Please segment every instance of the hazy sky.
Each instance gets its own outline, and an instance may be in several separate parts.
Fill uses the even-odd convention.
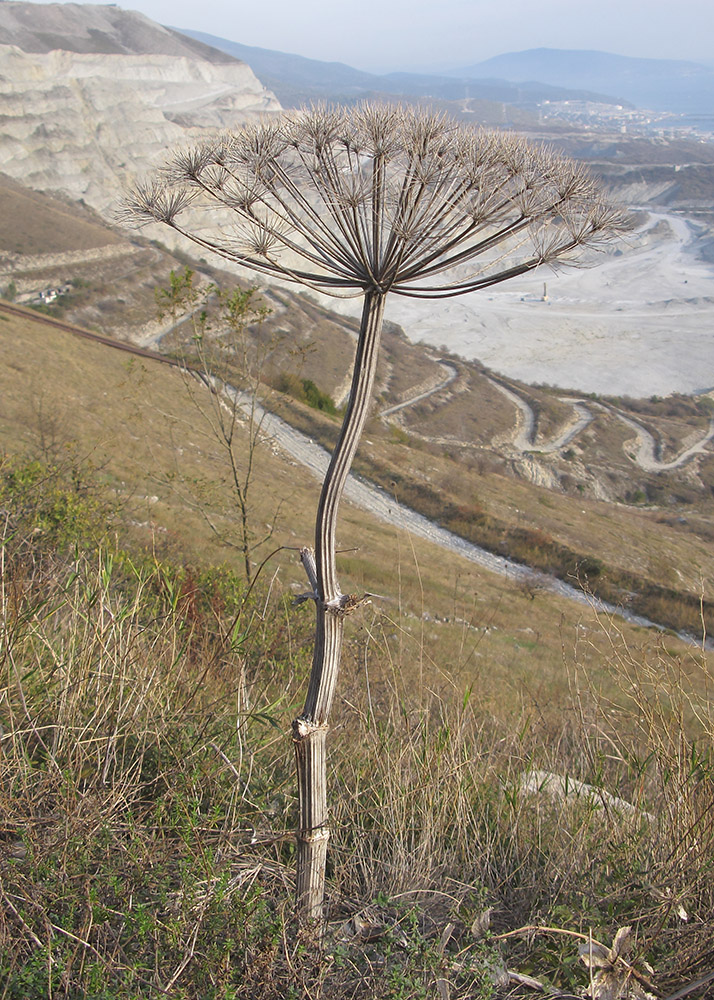
[[[163,24],[199,30],[250,45],[294,53],[318,59],[340,61],[365,70],[432,69],[464,66],[501,53],[539,47],[595,49],[633,56],[714,61],[714,3],[710,0],[431,0],[350,0],[346,3],[323,0],[185,0],[127,0],[118,5],[139,10]]]

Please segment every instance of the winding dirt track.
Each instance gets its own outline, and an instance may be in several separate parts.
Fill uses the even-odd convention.
[[[534,410],[523,397],[502,383],[498,378],[488,378],[489,382],[508,399],[518,409],[518,417],[510,445],[521,453],[542,454],[552,454],[567,446],[594,420],[594,414],[589,407],[594,406],[613,415],[635,431],[637,444],[634,453],[626,452],[631,459],[645,471],[656,473],[680,468],[695,456],[706,452],[706,446],[714,437],[714,417],[710,422],[707,434],[667,463],[657,457],[661,447],[654,436],[643,426],[614,407],[606,404],[588,402],[570,397],[560,397],[561,401],[572,405],[575,417],[553,438],[540,444],[534,442],[536,424]],[[409,407],[434,394],[448,385],[458,377],[458,371],[453,365],[439,361],[440,366],[447,372],[446,377],[427,389],[419,392],[399,403],[381,411],[380,416],[384,418]],[[460,442],[463,446],[468,446],[469,442]]]
[[[674,459],[668,462],[662,462],[656,457],[661,447],[652,434],[643,426],[631,418],[626,416],[616,409],[598,404],[602,408],[611,412],[620,420],[635,431],[637,442],[637,450],[633,456],[634,460],[644,470],[654,472],[669,471],[680,467],[696,455],[704,453],[707,445],[714,437],[714,417],[710,421],[710,425],[706,434],[697,442],[683,451]]]
[[[442,361],[438,361],[439,366],[446,372],[446,376],[428,388],[418,393],[395,405],[388,407],[380,412],[380,417],[385,417],[417,403],[429,397],[444,388],[456,379],[459,373],[457,368],[452,364]]]
[[[517,407],[522,417],[518,422],[512,444],[518,451],[546,454],[554,453],[569,444],[594,418],[582,400],[574,401],[569,398],[562,399],[562,401],[571,403],[577,416],[556,437],[539,445],[534,444],[535,426],[535,415],[533,409],[521,396],[509,389],[496,379],[487,379]]]
[[[392,497],[374,485],[350,475],[345,488],[345,497],[357,506],[397,529],[406,531],[463,557],[514,582],[525,581],[607,614],[616,615],[636,625],[662,630],[661,625],[588,595],[557,578],[534,571],[530,568],[489,552],[442,528],[411,509],[398,504]],[[306,468],[321,482],[331,459],[327,451],[277,416],[257,405],[252,414],[260,421],[263,433],[274,441],[276,445]],[[115,349],[190,372],[206,386],[206,377],[193,368],[149,350],[118,341],[1,301],[0,312],[39,322]],[[249,396],[226,384],[222,389],[230,403],[236,402],[248,415],[253,404]],[[209,391],[216,391],[216,385],[207,385]],[[686,641],[692,641],[686,636],[681,636]]]
[[[710,421],[710,426],[704,436],[669,462],[663,462],[657,458],[660,446],[652,434],[643,426],[614,407],[599,403],[588,403],[568,397],[561,397],[561,401],[572,405],[576,418],[563,429],[559,435],[540,445],[534,444],[535,416],[532,407],[519,395],[512,391],[495,379],[488,380],[518,408],[520,415],[511,445],[521,452],[548,454],[555,452],[569,444],[595,418],[589,407],[593,405],[612,414],[635,431],[637,438],[637,450],[629,456],[644,470],[650,472],[670,471],[680,467],[697,455],[705,453],[707,444],[714,438],[714,417]]]

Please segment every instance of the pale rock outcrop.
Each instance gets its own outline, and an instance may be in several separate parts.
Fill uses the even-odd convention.
[[[255,115],[280,111],[280,105],[272,93],[262,86],[248,66],[235,60],[222,63],[183,55],[78,53],[64,50],[26,52],[14,45],[0,45],[0,170],[35,189],[58,191],[85,202],[104,215],[112,212],[128,185],[161,162],[166,151],[210,130],[235,127]]]

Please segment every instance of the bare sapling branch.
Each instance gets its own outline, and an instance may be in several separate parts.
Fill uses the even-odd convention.
[[[276,344],[274,337],[257,346],[254,331],[260,327],[270,311],[260,300],[255,287],[224,290],[211,283],[201,286],[194,271],[187,267],[181,272],[171,272],[169,286],[155,290],[160,319],[169,314],[175,330],[182,323],[188,327],[190,336],[180,349],[186,365],[183,371],[186,390],[201,427],[222,455],[221,466],[224,470],[220,485],[195,477],[186,477],[178,460],[172,472],[162,478],[186,505],[197,512],[220,543],[240,554],[247,586],[253,582],[253,556],[271,537],[281,508],[278,503],[266,531],[257,532],[253,498],[255,459],[263,438],[262,427],[265,414],[261,399],[264,393],[264,368]]]

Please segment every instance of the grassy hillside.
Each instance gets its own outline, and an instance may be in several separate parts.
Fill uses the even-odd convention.
[[[592,425],[568,448],[547,457],[506,458],[509,452],[500,444],[516,417],[514,405],[505,399],[487,370],[452,358],[449,363],[458,376],[444,390],[401,412],[399,425],[373,418],[358,459],[358,470],[407,504],[480,545],[567,580],[586,582],[597,594],[671,627],[699,635],[702,625],[702,598],[706,623],[710,618],[712,511],[709,477],[714,466],[706,461],[664,474],[635,474],[624,444],[631,434],[608,408],[598,408]],[[282,377],[307,379],[342,402],[354,340],[354,324],[331,314],[300,295],[273,291],[262,299],[272,313],[250,333],[266,356],[262,377],[280,387]],[[379,377],[379,408],[397,403],[416,388],[444,377],[433,352],[408,343],[398,328],[387,329]],[[640,404],[617,401],[677,453],[692,434],[702,436],[708,425],[708,409],[685,398]],[[275,394],[268,404],[330,448],[340,421]],[[508,383],[532,406],[543,434],[552,434],[571,417],[571,408],[551,392]],[[157,273],[149,260],[162,252],[149,247],[125,262],[135,281],[130,310],[149,309]],[[184,357],[193,350],[194,327],[189,320],[162,338],[162,350]],[[72,305],[70,316],[97,308],[89,288],[85,306]],[[10,358],[14,343],[26,350],[11,334],[14,320],[6,316]],[[238,383],[242,376],[226,354],[228,378]],[[546,480],[544,486],[525,479],[532,468]],[[221,343],[220,323],[207,334]],[[605,492],[627,505],[595,498]],[[118,299],[113,308],[121,314],[127,303]],[[160,259],[162,269],[172,263],[165,253]],[[115,283],[120,268],[112,261]]]
[[[0,429],[5,448],[16,454],[35,455],[50,463],[83,460],[91,464],[118,502],[137,540],[160,555],[188,562],[227,563],[237,570],[240,563],[231,545],[231,495],[220,447],[196,406],[195,383],[168,367],[34,324],[33,320],[0,319],[0,343],[4,359]],[[469,658],[476,675],[487,644],[495,647],[484,682],[497,695],[504,677],[514,690],[536,678],[539,685],[547,674],[560,687],[563,619],[573,627],[594,617],[585,609],[544,592],[533,594],[423,542],[399,535],[346,503],[340,525],[341,569],[345,591],[370,591],[385,595],[384,613],[406,616],[408,630],[422,636],[429,656],[460,676],[460,650],[478,640],[480,656]],[[287,547],[271,564],[288,586],[305,589],[294,547],[310,543],[319,485],[312,475],[266,441],[257,454],[251,519],[257,536],[274,524],[273,534],[255,554],[255,563],[281,544]],[[534,606],[540,607],[535,640],[521,643],[518,636],[531,635]],[[304,418],[317,421],[318,413],[303,407]],[[222,529],[219,536],[207,526],[209,519]],[[428,598],[425,593],[424,575],[428,575]],[[397,455],[402,445],[388,445]],[[468,670],[461,681],[472,682]]]
[[[26,188],[5,175],[0,174],[0,261],[4,254],[39,255],[71,252],[116,244],[125,240],[107,226],[90,210],[73,202],[66,202]]]
[[[590,404],[591,423],[569,444],[545,455],[537,450],[573,422],[574,408],[562,393],[498,378],[481,366],[409,342],[398,327],[387,326],[378,375],[377,413],[401,403],[425,388],[443,385],[426,398],[385,418],[372,420],[358,459],[359,471],[421,512],[480,545],[568,581],[582,580],[601,596],[673,628],[701,635],[703,609],[705,627],[711,632],[711,544],[714,537],[714,461],[705,455],[670,472],[646,472],[633,461],[632,429],[619,418],[635,419],[653,436],[666,460],[706,434],[711,415],[711,400],[680,397],[653,401],[595,400]],[[163,352],[182,357],[193,351],[194,323],[167,312],[157,319],[157,292],[170,284],[171,273],[182,274],[187,264],[158,245],[124,242],[87,213],[12,185],[0,189],[8,204],[8,215],[28,250],[40,246],[43,218],[52,221],[58,259],[23,260],[6,268],[6,284],[25,300],[39,289],[56,286],[69,289],[42,311],[126,340],[159,346]],[[261,298],[270,315],[250,332],[266,357],[263,373],[265,382],[283,389],[309,383],[341,405],[346,398],[356,328],[354,321],[330,312],[305,295],[268,288]],[[307,433],[331,445],[339,422],[288,398],[275,396],[270,402]],[[533,451],[520,451],[512,444],[521,417],[513,401],[513,393],[531,409],[534,419]],[[232,277],[201,262],[194,265],[196,290],[233,287]],[[6,364],[27,368],[24,343],[12,333],[14,319],[1,320],[10,338]],[[42,422],[61,423],[68,404],[55,399],[33,404],[43,411]],[[40,350],[33,362],[33,379],[47,366]],[[221,342],[220,318],[207,328],[209,337]],[[7,399],[24,392],[23,383],[11,382]],[[199,306],[215,312],[215,293]],[[154,496],[157,490],[144,483],[143,495]],[[54,377],[58,385],[64,385],[59,363]],[[173,444],[164,448],[170,465]],[[270,512],[260,522],[273,524]]]
[[[385,594],[351,618],[330,743],[332,822],[328,931],[320,947],[296,933],[290,922],[295,796],[289,722],[300,710],[310,657],[311,608],[290,608],[291,594],[304,589],[294,550],[275,556],[248,593],[230,548],[217,544],[185,486],[200,485],[205,510],[225,504],[222,463],[177,371],[27,321],[0,321],[4,359],[0,432],[8,451],[0,465],[2,528],[0,724],[0,885],[6,917],[0,932],[0,965],[6,996],[26,1000],[51,996],[219,998],[348,997],[484,997],[521,987],[509,970],[569,992],[587,987],[588,971],[576,957],[579,942],[611,943],[619,927],[636,927],[634,951],[612,973],[666,996],[710,971],[714,879],[711,666],[701,653],[602,621],[580,606],[520,588],[383,527],[346,505],[341,525],[341,575],[348,588]],[[269,545],[298,545],[308,538],[318,484],[266,444],[258,453],[255,525],[272,517],[276,500],[287,502]]]

